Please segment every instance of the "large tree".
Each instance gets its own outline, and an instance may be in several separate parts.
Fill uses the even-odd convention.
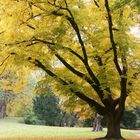
[[[106,138],[115,138],[117,139],[122,138],[120,130],[120,121],[123,115],[125,108],[125,103],[128,96],[135,97],[139,87],[137,86],[139,73],[139,57],[137,52],[139,51],[137,40],[130,34],[130,28],[136,25],[139,20],[139,16],[137,11],[139,11],[139,1],[135,0],[92,0],[94,1],[86,0],[9,0],[3,0],[1,3],[1,38],[2,36],[1,44],[5,44],[5,46],[0,47],[13,57],[15,57],[15,61],[19,64],[24,62],[32,67],[33,67],[32,63],[46,72],[50,77],[53,86],[58,90],[63,88],[63,95],[69,97],[69,102],[72,104],[77,103],[81,99],[99,114],[107,118],[108,124]]]

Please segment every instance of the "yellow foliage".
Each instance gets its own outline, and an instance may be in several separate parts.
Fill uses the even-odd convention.
[[[109,30],[108,15],[104,5],[104,1],[98,1],[99,6],[92,1],[88,2],[84,0],[80,3],[76,0],[67,0],[67,3],[62,0],[55,1],[56,3],[49,4],[45,1],[39,0],[21,0],[17,1],[13,0],[1,0],[0,4],[2,5],[0,9],[1,18],[0,25],[2,34],[0,34],[0,48],[2,50],[2,56],[8,55],[10,60],[7,64],[12,65],[9,63],[13,62],[19,66],[24,64],[32,69],[39,69],[34,66],[37,59],[44,65],[44,67],[48,70],[57,75],[53,78],[47,78],[47,82],[51,82],[51,86],[62,96],[66,95],[67,99],[71,100],[71,105],[73,101],[85,104],[80,101],[72,94],[70,89],[81,92],[88,97],[94,100],[103,106],[101,101],[93,88],[92,84],[97,85],[98,82],[90,84],[90,83],[86,81],[93,80],[91,74],[88,70],[89,66],[95,76],[100,81],[99,87],[103,92],[103,100],[109,96],[108,91],[104,91],[109,87],[110,89],[110,93],[114,99],[120,96],[120,78],[127,76],[127,87],[129,87],[129,83],[133,78],[133,74],[139,70],[139,44],[130,33],[130,26],[137,24],[133,19],[137,14],[136,9],[131,7],[131,3],[119,3],[115,0],[109,0],[110,8],[111,6],[110,12],[113,24],[111,28],[114,36],[113,41],[111,39]],[[15,92],[20,92],[25,86],[27,82],[24,76],[31,70],[24,68],[15,73],[19,76],[9,81],[3,79],[3,88],[6,88]],[[118,64],[121,70],[127,64],[123,61],[127,60],[128,70],[126,75],[119,75],[114,62],[114,52],[112,48],[112,42],[115,42]],[[61,81],[57,76],[70,84],[64,84],[60,86],[56,81]],[[136,91],[138,84],[134,83],[133,91],[130,95]],[[82,48],[85,48],[87,55],[87,62],[86,62],[86,57]],[[80,74],[75,74],[73,71],[78,71]],[[73,21],[77,24],[72,27]],[[70,71],[69,67],[70,65],[73,69]],[[10,55],[12,52],[16,53],[14,55]],[[68,64],[63,64],[65,60]],[[132,95],[135,97],[138,95],[134,94]],[[82,39],[84,43],[80,43]],[[83,77],[79,75],[83,73]],[[78,107],[75,111],[79,111]],[[60,57],[62,58],[60,63]],[[100,57],[102,61],[101,65]]]

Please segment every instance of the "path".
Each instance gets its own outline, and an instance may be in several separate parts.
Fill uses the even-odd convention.
[[[140,137],[140,130],[129,130],[135,133],[136,135]]]

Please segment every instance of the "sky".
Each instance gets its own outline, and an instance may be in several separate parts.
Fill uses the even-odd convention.
[[[137,26],[130,27],[130,31],[136,38],[140,38],[140,24],[135,25]]]

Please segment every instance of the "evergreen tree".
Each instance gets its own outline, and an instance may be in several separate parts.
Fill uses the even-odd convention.
[[[37,116],[40,120],[44,120],[46,125],[51,125],[49,126],[58,125],[58,122],[61,115],[61,111],[59,107],[59,99],[52,93],[50,93],[47,95],[43,93],[39,94],[41,95],[36,96],[34,100],[33,101],[33,110]]]

